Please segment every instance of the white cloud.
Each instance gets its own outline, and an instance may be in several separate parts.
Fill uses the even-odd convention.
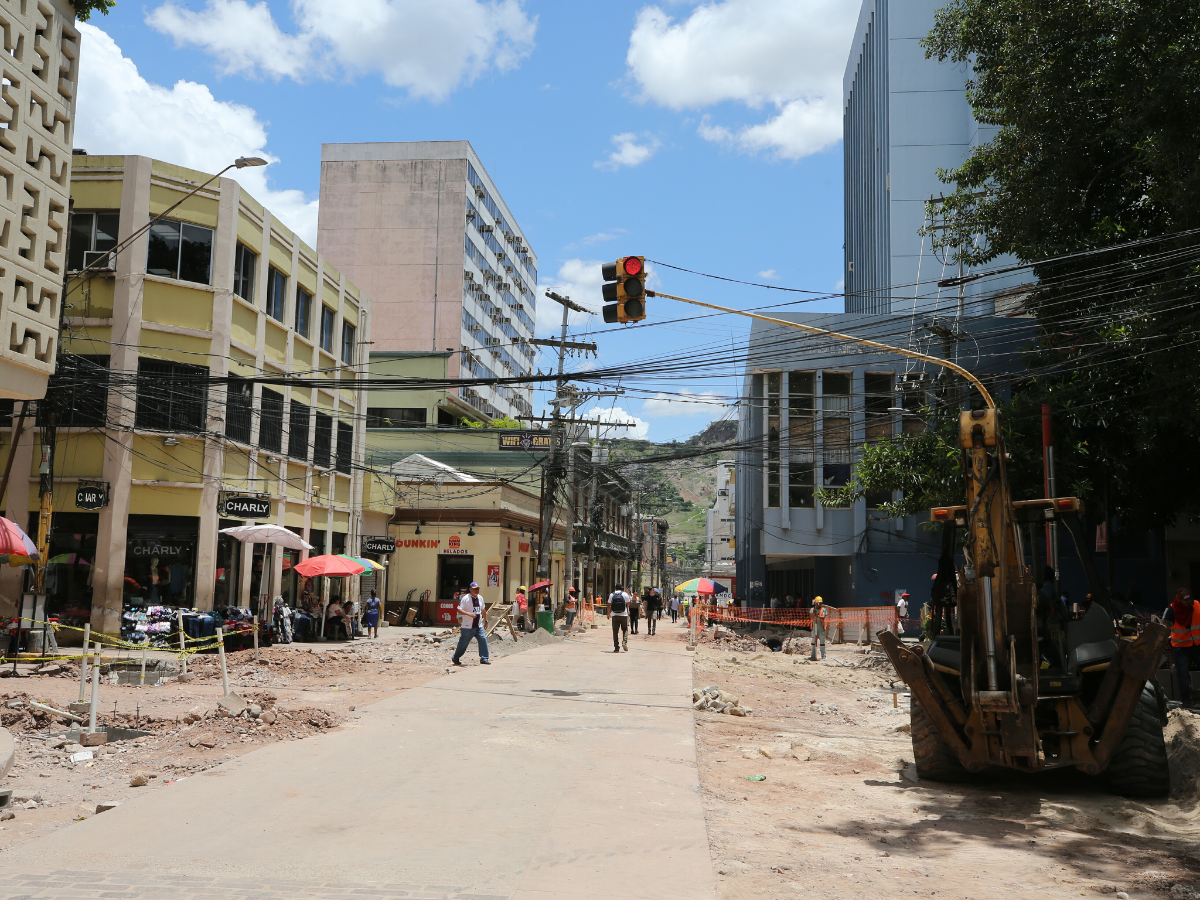
[[[555,276],[542,282],[538,291],[544,295],[538,299],[537,334],[544,337],[561,335],[561,306],[545,297],[544,292],[549,290],[567,297],[590,310],[590,314],[570,312],[568,322],[570,329],[588,322],[590,315],[599,315],[602,306],[601,287],[601,261],[573,258],[563,262]]]
[[[701,415],[713,416],[715,407],[719,407],[723,411],[729,404],[724,398],[712,391],[706,391],[698,394],[685,391],[678,394],[669,394],[661,392],[643,402],[642,414],[648,418],[662,418]]]
[[[767,269],[757,273],[757,276],[765,280],[772,280],[778,277],[775,269]]]
[[[215,173],[240,156],[256,155],[275,160],[266,150],[267,133],[253,108],[217,100],[206,85],[181,80],[170,88],[148,82],[107,33],[91,25],[80,23],[86,45],[80,61],[80,86],[74,145],[95,154],[143,155],[204,172]],[[250,168],[227,173],[305,240],[315,246],[318,204],[297,190],[274,190],[268,187],[267,168]]]
[[[520,0],[361,0],[292,0],[297,32],[291,35],[281,30],[264,1],[254,7],[244,0],[209,0],[203,11],[193,12],[168,2],[147,14],[147,23],[180,44],[198,45],[215,57],[227,72],[300,80],[310,75],[329,77],[336,69],[349,76],[377,72],[389,86],[406,89],[412,96],[438,101],[490,69],[509,71],[532,51],[538,20],[525,14]]]
[[[649,160],[661,145],[659,141],[651,135],[644,136],[640,144],[636,133],[628,132],[612,136],[612,143],[617,147],[606,160],[595,162],[594,167],[612,172],[623,167],[635,167]]]
[[[697,130],[703,138],[749,152],[770,151],[784,158],[797,159],[822,150],[839,140],[842,131],[841,80],[858,12],[857,5],[838,0],[722,0],[701,5],[679,23],[656,5],[641,10],[631,36],[626,62],[645,99],[676,110],[702,109],[730,101],[752,109],[773,107],[775,113],[764,122],[734,131],[704,116]]]
[[[633,427],[607,428],[601,425],[599,429],[601,439],[614,439],[624,437],[636,439],[645,439],[649,432],[649,423],[619,407],[592,408],[580,416],[592,420],[598,420],[604,422],[632,423]]]

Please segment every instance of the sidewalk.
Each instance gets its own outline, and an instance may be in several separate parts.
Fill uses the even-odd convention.
[[[691,656],[675,637],[632,641],[630,653],[612,654],[610,635],[599,629],[576,639],[466,668],[367,708],[364,719],[338,733],[265,748],[174,785],[153,788],[132,802],[5,854],[0,879],[0,898],[116,897],[163,900],[355,896],[487,900],[604,898],[712,900],[715,891],[697,775],[691,703]]]

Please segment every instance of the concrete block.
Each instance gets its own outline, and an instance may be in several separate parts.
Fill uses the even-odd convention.
[[[84,747],[94,747],[106,744],[108,741],[108,735],[106,731],[99,731],[92,733],[82,733],[79,738],[79,743]]]

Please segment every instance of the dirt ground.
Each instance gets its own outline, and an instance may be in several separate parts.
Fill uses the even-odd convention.
[[[299,643],[262,649],[257,663],[252,649],[227,654],[231,690],[264,712],[259,718],[221,716],[216,705],[223,693],[217,655],[192,655],[187,668],[193,679],[143,687],[108,683],[114,676],[101,677],[98,724],[148,730],[149,736],[86,749],[51,735],[65,730],[66,722],[28,707],[28,699],[63,710],[79,697],[79,668],[69,663],[62,674],[12,677],[10,665],[0,680],[0,721],[16,738],[15,764],[0,789],[13,789],[13,804],[0,814],[0,851],[96,814],[98,804],[125,800],[143,791],[158,790],[271,742],[304,739],[370,714],[368,705],[447,673],[457,634],[433,629],[380,628],[380,639],[358,639],[349,643]],[[543,631],[531,635],[489,640],[492,656],[502,656],[557,640]],[[83,750],[92,749],[92,759],[77,759]],[[477,662],[473,645],[464,662]],[[145,785],[131,786],[138,775],[145,775]],[[18,671],[32,672],[35,666],[22,664]]]
[[[694,665],[694,689],[718,686],[752,710],[748,717],[696,712],[698,753],[712,855],[722,900],[819,894],[824,899],[919,895],[982,900],[1036,897],[1200,898],[1200,715],[1173,710],[1167,734],[1172,761],[1173,797],[1163,802],[1132,801],[1110,794],[1100,783],[1072,772],[1030,779],[1011,776],[982,779],[967,786],[919,782],[912,764],[907,694],[893,695],[893,673],[885,657],[839,644],[823,663],[771,650],[751,641],[734,639],[700,644]]]

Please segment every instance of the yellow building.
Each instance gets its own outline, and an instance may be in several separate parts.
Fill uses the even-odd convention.
[[[292,598],[300,587],[289,567],[302,555],[272,552],[218,535],[219,528],[265,520],[291,529],[324,552],[357,553],[363,488],[357,466],[362,457],[364,414],[355,365],[368,336],[369,303],[357,289],[231,179],[222,178],[185,201],[113,259],[103,254],[206,180],[207,175],[143,157],[74,156],[68,273],[103,259],[111,268],[68,278],[62,355],[37,424],[46,426],[53,410],[57,427],[53,448],[54,509],[46,610],[115,634],[125,609],[155,604],[201,608],[257,602],[280,592]],[[19,443],[5,508],[19,522],[37,508],[42,426]],[[79,507],[80,487],[97,486],[108,503],[96,511]],[[21,590],[13,569],[0,576],[0,593],[12,600]]]

